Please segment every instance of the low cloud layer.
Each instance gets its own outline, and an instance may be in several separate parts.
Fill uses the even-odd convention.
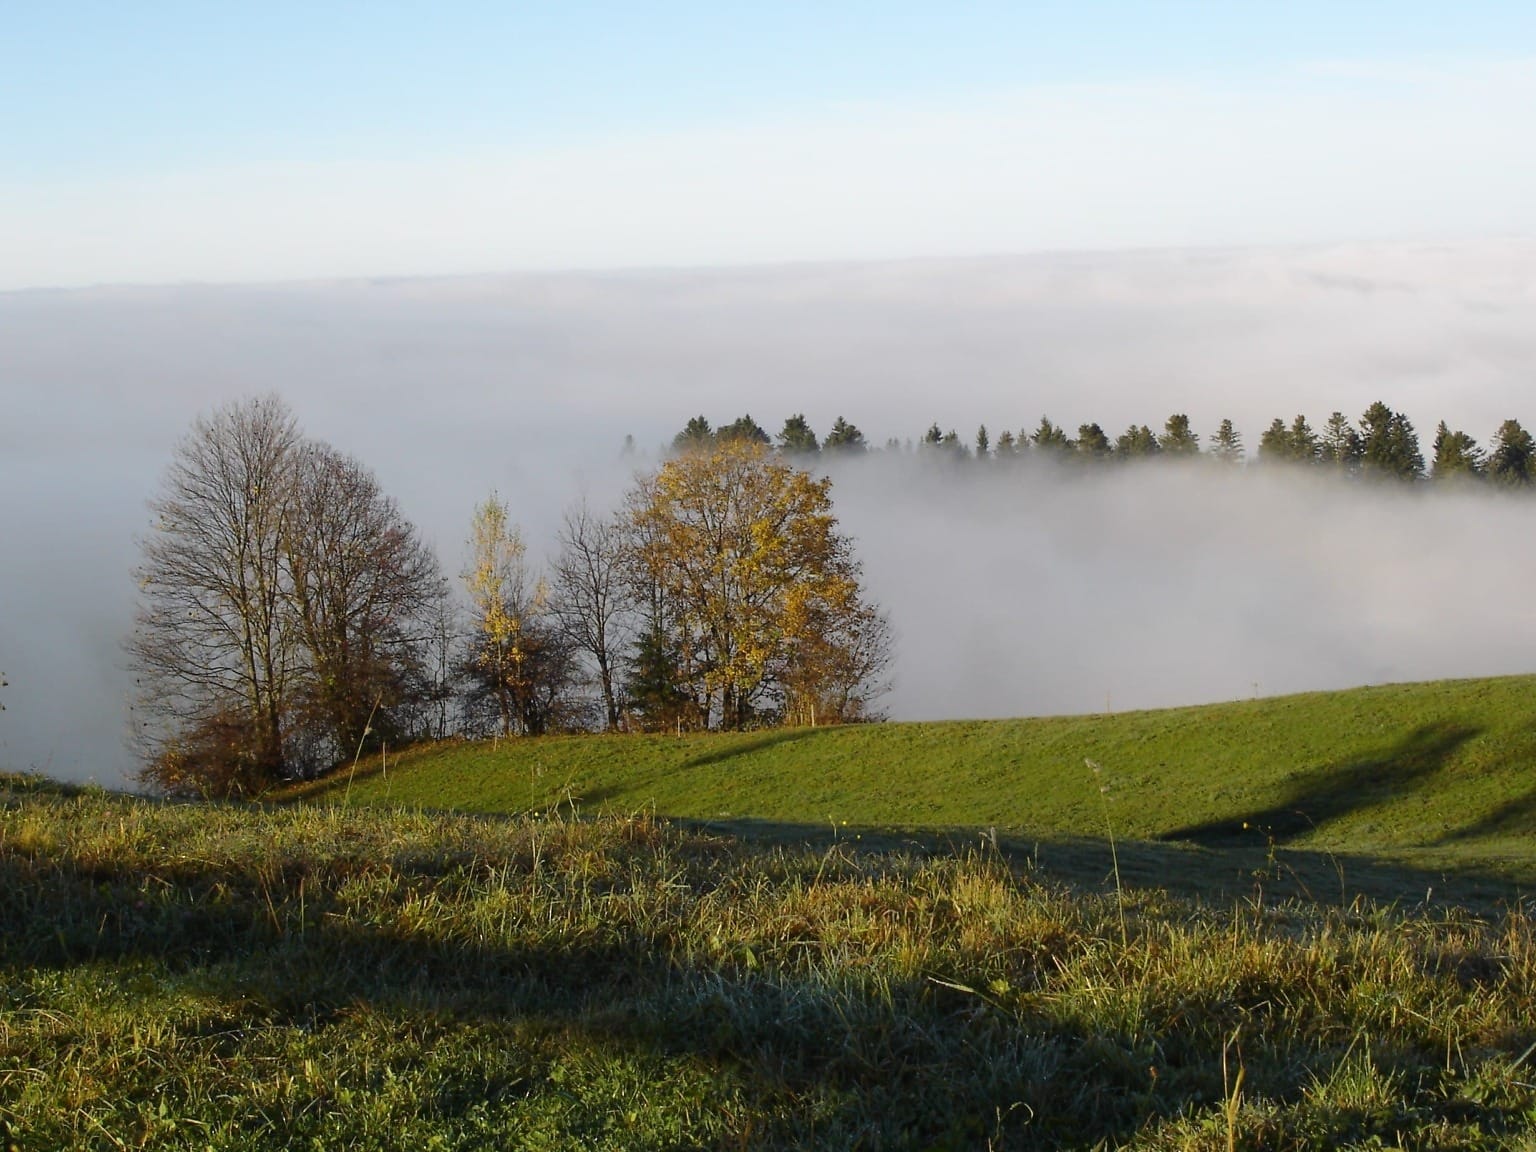
[[[928,719],[1136,709],[1394,681],[1532,671],[1536,605],[1527,592],[1536,556],[1536,503],[1528,498],[1354,485],[1270,468],[1232,475],[1217,467],[1156,462],[1102,470],[951,467],[942,462],[882,459],[842,470],[837,493],[844,525],[861,540],[870,581],[898,624],[900,660],[891,710],[903,718]]]
[[[1536,426],[1536,244],[1512,242],[1011,258],[719,271],[20,293],[0,297],[0,668],[12,682],[0,698],[0,764],[113,783],[132,766],[123,745],[129,684],[119,643],[131,624],[136,533],[176,441],[197,411],[233,397],[278,390],[308,431],[365,460],[456,573],[471,506],[496,488],[539,548],[578,492],[604,504],[621,492],[633,463],[618,456],[626,434],[651,454],[692,414],[723,422],[747,411],[771,429],[797,411],[823,432],[841,414],[873,440],[917,438],[934,419],[969,440],[975,430],[1099,421],[1109,433],[1186,411],[1204,436],[1230,416],[1252,449],[1271,417],[1357,415],[1376,398],[1410,415],[1426,444],[1440,417],[1484,440],[1510,415]],[[960,478],[875,460],[837,477],[836,502],[900,635],[892,713],[907,718],[1129,708],[1396,679],[1528,670],[1536,632],[1524,590],[1536,503],[1347,493],[1254,473],[1214,484],[1201,473],[1118,471],[1065,484],[1044,473]]]

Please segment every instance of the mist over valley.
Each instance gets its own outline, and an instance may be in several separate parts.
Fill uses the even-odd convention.
[[[194,416],[228,399],[277,391],[310,433],[363,460],[457,578],[472,508],[494,489],[509,505],[538,563],[547,557],[562,511],[579,495],[606,509],[694,414],[722,423],[748,412],[771,432],[795,412],[823,434],[838,415],[857,423],[873,446],[917,440],[934,421],[969,443],[978,427],[1030,431],[1044,414],[1068,430],[1095,420],[1109,433],[1185,411],[1206,443],[1221,418],[1233,419],[1252,459],[1269,420],[1358,414],[1379,399],[1411,418],[1426,449],[1440,418],[1485,443],[1503,419],[1536,420],[1529,384],[1536,357],[1536,244],[1495,243],[1199,250],[627,273],[18,292],[0,296],[0,605],[0,668],[9,680],[0,721],[0,765],[116,785],[135,768],[125,740],[132,684],[121,644],[132,623],[135,563],[161,475]],[[882,703],[895,720],[1121,710],[1386,681],[1528,671],[1536,618],[1527,587],[1536,549],[1536,504],[1516,496],[1345,485],[1265,467],[1218,475],[1207,466],[1124,467],[1083,474],[971,461],[962,468],[912,452],[831,463],[834,507],[896,632],[893,689]]]

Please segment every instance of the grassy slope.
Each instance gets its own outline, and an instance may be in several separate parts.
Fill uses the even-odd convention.
[[[55,790],[0,775],[0,1147],[265,1152],[278,1149],[995,1149],[1125,1147],[1161,1152],[1187,1149],[1393,1147],[1530,1150],[1536,1112],[1529,1062],[1536,1047],[1536,935],[1520,910],[1484,916],[1271,902],[1188,904],[1156,892],[1074,895],[1008,867],[991,849],[933,858],[842,843],[831,850],[763,845],[651,819],[477,818],[308,806],[276,810],[171,804]]]
[[[835,826],[916,828],[994,826],[1040,837],[1103,837],[1108,817],[1120,839],[1176,839],[1212,847],[1275,844],[1405,860],[1429,867],[1485,865],[1529,878],[1536,819],[1536,676],[1387,686],[1150,712],[1021,720],[908,724],[720,735],[556,738],[445,745],[408,751],[379,772],[377,761],[306,790],[307,795],[347,801],[481,812],[524,811],[571,799],[585,811],[655,811],[661,815],[712,820],[752,819],[825,830]],[[1084,765],[1090,758],[1103,767],[1097,778]]]

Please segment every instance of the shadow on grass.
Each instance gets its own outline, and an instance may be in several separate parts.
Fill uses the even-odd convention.
[[[798,742],[825,734],[829,728],[792,728],[766,731],[756,737],[731,739],[725,746],[689,758],[682,763],[681,768],[699,768],[717,764],[741,757],[750,755],[786,744]],[[722,736],[717,738],[724,742],[729,738]]]
[[[221,999],[270,1044],[274,1028],[302,1030],[308,1058],[320,1047],[314,1038],[335,1027],[343,1038],[362,1005],[396,1019],[410,1032],[474,1028],[498,1037],[497,1050],[523,1047],[517,1076],[499,1076],[476,1064],[472,1092],[436,1068],[431,1108],[440,1120],[463,1118],[495,1096],[557,1095],[573,1132],[602,1133],[613,1118],[605,1099],[582,1100],[551,1067],[569,1045],[577,1068],[593,1069],[594,1056],[663,1077],[702,1067],[720,1103],[773,1119],[751,1121],[754,1147],[813,1147],[1013,1147],[1070,1144],[1085,1127],[1122,1140],[1151,1116],[1175,1116],[1186,1094],[1215,1095],[1220,1075],[1210,1059],[1158,1084],[1145,1070],[1183,1042],[1167,1034],[1158,1053],[1140,1051],[1134,1038],[1092,1034],[1073,1016],[1023,1021],[961,987],[969,972],[948,973],[948,984],[918,973],[872,983],[824,978],[793,964],[762,966],[742,944],[712,962],[679,956],[670,926],[617,923],[602,932],[571,931],[497,945],[425,922],[415,931],[347,915],[323,885],[304,890],[297,878],[252,890],[252,877],[224,869],[189,869],[146,902],[133,872],[37,860],[0,859],[0,974],[127,963],[141,987],[150,968],[177,988]],[[218,1035],[224,1062],[235,1057],[230,1038],[244,1031],[222,1014],[205,1025],[182,1021],[183,1036]],[[436,871],[402,873],[408,888],[445,879]],[[1190,1056],[1215,1046],[1216,1037],[1201,1035]],[[421,1058],[405,1045],[403,1075]],[[284,1130],[273,1136],[299,1143],[300,1132]],[[351,1071],[335,1067],[328,1074],[341,1084]],[[23,1007],[50,1010],[33,997]]]
[[[411,903],[417,886],[461,882],[427,859],[398,874],[402,885],[376,919],[349,914],[330,884],[303,885],[303,874],[263,881],[237,870],[190,866],[147,901],[137,873],[40,858],[0,860],[0,957],[10,970],[129,961],[141,980],[149,963],[183,988],[188,977],[252,1017],[254,1035],[293,1026],[312,1036],[334,1026],[343,1035],[360,1004],[389,1015],[413,1032],[426,1012],[434,1036],[456,1027],[488,1029],[504,1049],[536,1040],[515,1077],[477,1064],[469,1089],[437,1069],[432,1109],[450,1121],[499,1096],[514,1116],[518,1099],[540,1091],[565,1098],[571,1124],[601,1133],[608,1104],[573,1093],[549,1068],[572,1038],[617,1061],[636,1053],[658,1077],[669,1075],[678,1059],[705,1069],[721,1100],[774,1118],[752,1141],[762,1147],[1077,1147],[1087,1139],[1119,1143],[1153,1120],[1184,1114],[1195,1100],[1219,1100],[1232,1004],[1221,998],[1195,1013],[1188,997],[1146,1001],[1147,1018],[1093,1020],[1056,996],[1020,996],[1008,1006],[968,990],[982,974],[962,971],[862,979],[855,970],[831,979],[796,961],[764,964],[733,941],[717,960],[690,959],[678,948],[673,924],[616,921],[603,931],[551,931],[493,944],[468,926],[395,919],[388,912]],[[1299,1064],[1295,1046],[1248,1054],[1249,1084],[1278,1098],[1298,1094],[1302,1075],[1325,1078],[1353,1046],[1320,1044]],[[891,850],[955,853],[977,846],[975,835],[871,833],[869,846],[828,829],[823,835],[852,854]],[[1008,977],[1022,993],[1063,973],[1076,947],[1063,932],[1039,956],[1021,949]],[[1184,848],[1128,844],[1121,868],[1158,868]],[[1036,855],[1084,853],[1080,868],[1108,865],[1102,844],[1069,842],[1029,848]],[[807,843],[807,829],[782,825],[757,828],[760,838]],[[999,853],[1023,854],[1024,845],[988,835]],[[1273,990],[1255,987],[1246,993],[1268,1004]],[[394,1059],[419,1060],[407,1044]],[[208,1028],[235,1035],[225,1019]]]
[[[1480,819],[1469,825],[1448,834],[1441,839],[1440,843],[1455,843],[1487,837],[1536,834],[1536,787],[1521,795],[1497,806]]]
[[[1015,872],[1098,893],[1113,892],[1118,858],[1119,882],[1127,889],[1160,890],[1183,899],[1221,905],[1235,899],[1296,900],[1343,908],[1361,901],[1442,909],[1459,908],[1489,916],[1522,900],[1533,888],[1528,878],[1477,867],[1443,868],[1420,866],[1334,852],[1286,848],[1272,843],[1255,828],[1216,843],[1145,841],[1117,841],[1114,852],[1107,841],[1089,837],[1034,837],[1021,832],[972,828],[918,829],[815,825],[745,819],[723,821],[676,821],[679,825],[730,835],[752,843],[827,851],[838,847],[857,853],[903,852],[929,858],[950,857],[976,851],[998,851]]]
[[[1251,838],[1256,830],[1281,845],[1346,816],[1404,797],[1427,784],[1479,730],[1462,725],[1436,724],[1423,726],[1373,755],[1301,772],[1292,778],[1288,792],[1279,803],[1237,816],[1187,826],[1165,834],[1162,838],[1212,846],[1231,844]]]

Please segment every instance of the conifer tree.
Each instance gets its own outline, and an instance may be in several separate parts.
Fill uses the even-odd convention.
[[[1290,459],[1296,463],[1311,464],[1317,463],[1319,456],[1319,439],[1303,414],[1298,414],[1294,419],[1287,433],[1287,447]]]
[[[718,442],[743,441],[766,445],[772,443],[768,433],[747,413],[726,426],[722,426],[715,435]]]
[[[782,429],[778,435],[779,448],[788,455],[812,455],[819,451],[820,445],[816,434],[809,424],[804,414],[796,414],[787,418]]]
[[[1353,474],[1359,470],[1363,448],[1363,444],[1359,435],[1341,411],[1334,411],[1326,422],[1319,446],[1319,459],[1321,463],[1343,474]]]
[[[1210,453],[1214,458],[1223,463],[1234,464],[1240,463],[1244,455],[1241,437],[1230,419],[1223,419],[1212,439]]]
[[[863,433],[853,424],[838,416],[824,442],[823,447],[825,451],[844,453],[863,453],[867,447]]]
[[[1192,431],[1189,418],[1186,414],[1178,413],[1170,416],[1165,424],[1165,432],[1158,437],[1158,443],[1161,450],[1171,455],[1182,456],[1199,454],[1199,436]]]
[[[1371,405],[1361,417],[1360,435],[1362,442],[1361,460],[1363,469],[1373,475],[1415,481],[1423,475],[1424,462],[1412,424],[1403,414],[1395,412],[1382,402],[1378,401]]]
[[[674,438],[672,444],[673,450],[678,452],[695,450],[709,447],[714,443],[715,434],[707,418],[701,414],[690,419],[685,426]]]
[[[1438,425],[1433,445],[1433,456],[1430,478],[1436,481],[1472,479],[1480,476],[1483,468],[1483,453],[1473,438],[1463,431],[1451,431],[1443,419]]]
[[[1290,460],[1290,448],[1289,433],[1282,418],[1276,417],[1262,435],[1259,447],[1259,459],[1265,463],[1283,462]]]
[[[1506,487],[1524,487],[1536,482],[1536,442],[1517,420],[1510,419],[1503,422],[1494,436],[1486,466],[1487,475],[1494,484]]]
[[[1075,447],[1064,430],[1054,425],[1048,417],[1042,416],[1036,431],[1028,438],[1037,449],[1064,451]]]
[[[1112,446],[1106,434],[1098,423],[1094,422],[1080,425],[1075,443],[1076,453],[1081,457],[1089,459],[1100,459],[1108,456],[1112,450]]]
[[[1133,425],[1117,438],[1114,449],[1115,455],[1122,459],[1144,458],[1156,455],[1161,451],[1158,439],[1148,425]]]

